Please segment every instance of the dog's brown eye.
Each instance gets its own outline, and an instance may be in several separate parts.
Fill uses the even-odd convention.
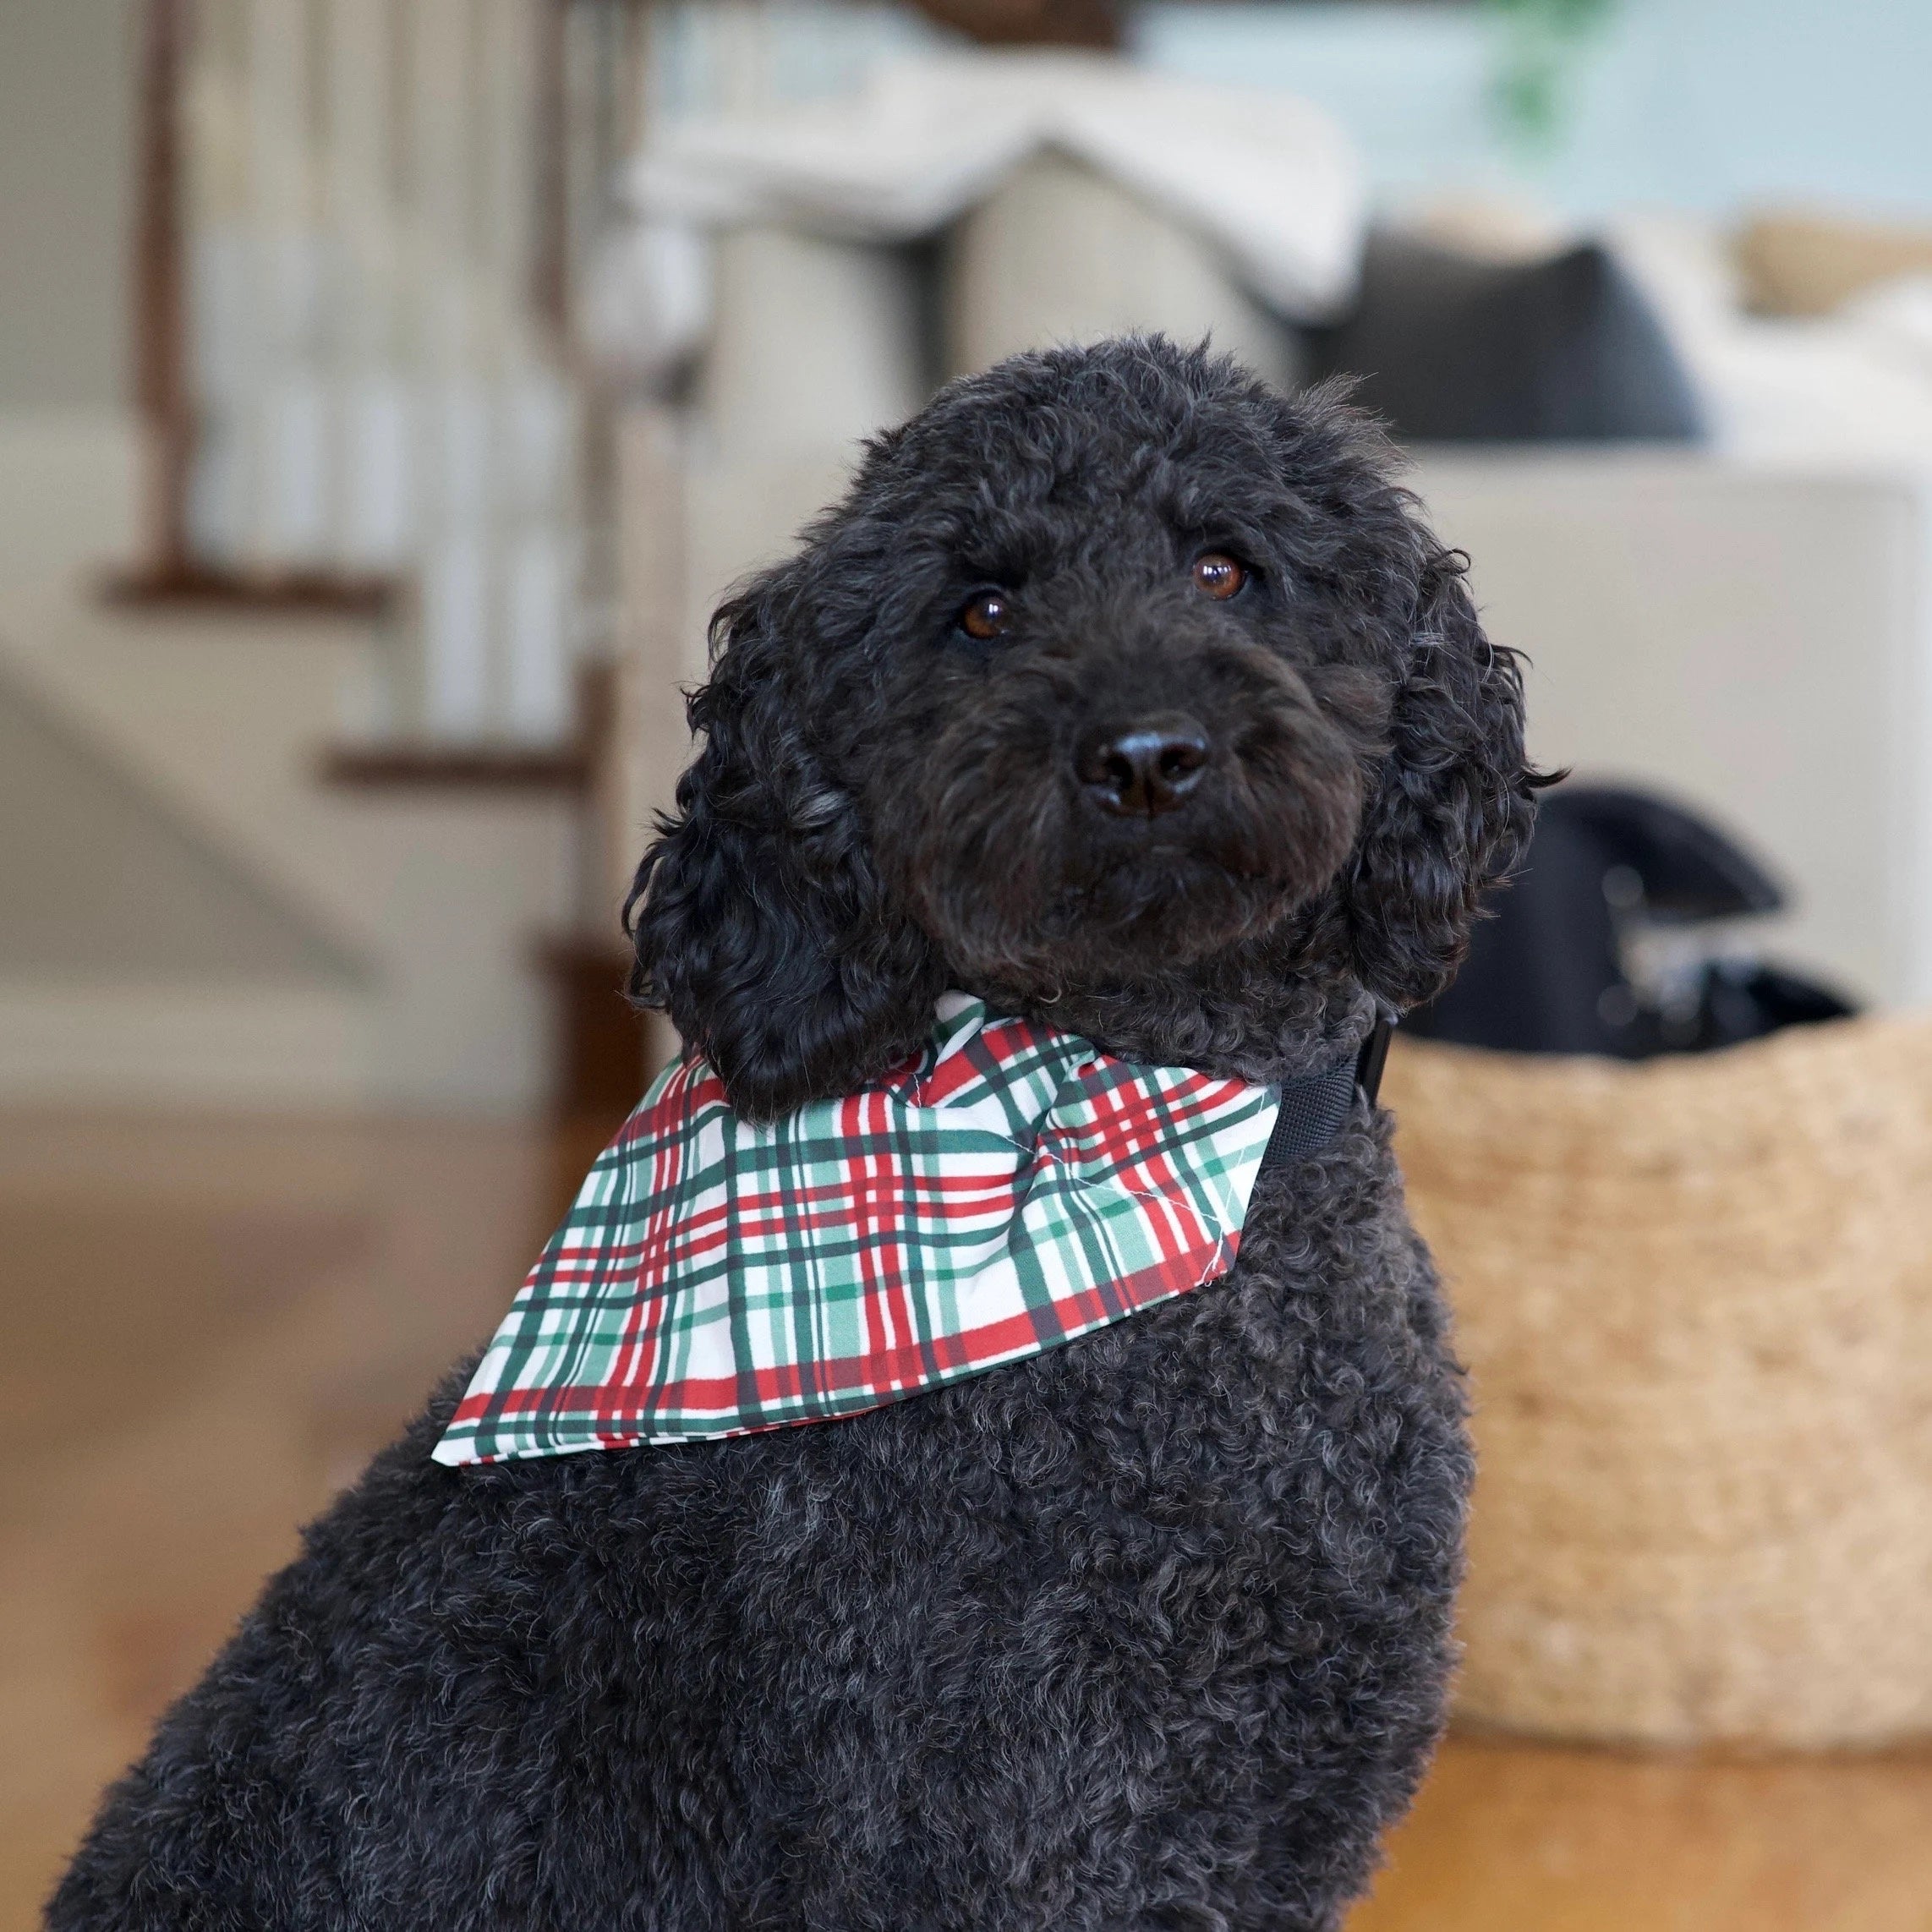
[[[979,594],[965,605],[959,616],[959,625],[969,637],[979,641],[989,641],[1001,635],[1008,627],[1010,618],[1009,602],[1004,592],[990,591]]]
[[[1196,558],[1190,569],[1195,585],[1207,595],[1217,600],[1226,600],[1238,593],[1247,581],[1248,572],[1237,560],[1223,553],[1211,552]]]

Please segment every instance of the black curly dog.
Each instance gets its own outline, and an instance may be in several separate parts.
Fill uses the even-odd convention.
[[[1406,1220],[1386,1120],[1360,1104],[1330,1152],[1263,1172],[1235,1271],[1218,1283],[1017,1365],[851,1420],[699,1444],[447,1470],[430,1461],[462,1376],[324,1519],[105,1807],[49,1907],[51,1928],[898,1932],[1335,1927],[1415,1786],[1441,1725],[1469,1461],[1460,1384],[1430,1262]],[[704,743],[638,878],[636,988],[706,1051],[744,1111],[763,1117],[867,1083],[917,1048],[943,988],[964,987],[1134,1058],[1278,1081],[1351,1053],[1376,1014],[1436,993],[1459,959],[1479,890],[1511,862],[1531,818],[1516,663],[1480,632],[1457,558],[1420,527],[1374,430],[1327,393],[1285,399],[1203,352],[1137,338],[1024,357],[958,384],[872,447],[846,501],[718,615],[714,674],[690,705]]]

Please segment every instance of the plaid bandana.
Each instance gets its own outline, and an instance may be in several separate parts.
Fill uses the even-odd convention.
[[[1112,1059],[1073,1035],[989,1015],[980,1000],[949,993],[924,1053],[878,1086],[757,1126],[736,1117],[713,1069],[689,1054],[666,1069],[592,1172],[499,1329],[434,1455],[448,1465],[722,1437],[862,1412],[1037,1353],[1217,1278],[1233,1265],[1251,1189],[1282,1109],[1283,1090]]]

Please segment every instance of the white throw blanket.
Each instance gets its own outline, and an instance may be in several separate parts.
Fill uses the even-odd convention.
[[[1010,170],[1046,147],[1069,153],[1209,242],[1255,297],[1289,320],[1322,320],[1345,306],[1355,287],[1366,216],[1366,178],[1349,139],[1323,112],[1298,97],[1256,88],[1212,85],[1148,73],[1103,57],[980,53],[882,63],[859,97],[675,123],[629,169],[625,189],[638,226],[608,253],[594,304],[593,333],[623,360],[648,370],[668,365],[700,341],[709,320],[702,239],[707,230],[756,222],[849,240],[898,243],[933,233],[985,197]]]

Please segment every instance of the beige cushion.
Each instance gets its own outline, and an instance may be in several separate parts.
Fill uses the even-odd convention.
[[[1764,214],[1751,221],[1740,233],[1737,245],[1749,305],[1764,314],[1811,317],[1831,313],[1859,292],[1901,276],[1932,271],[1932,226],[1880,223],[1793,211]]]
[[[847,451],[860,439],[905,419],[924,402],[927,387],[921,353],[917,280],[903,251],[875,244],[832,239],[763,225],[748,225],[720,233],[715,247],[716,322],[698,374],[698,395],[705,434],[729,457],[755,462]]]
[[[1293,375],[1288,331],[1240,287],[1212,244],[1159,213],[1083,162],[1048,149],[1021,165],[950,232],[944,264],[944,310],[949,374],[971,373],[1023,350],[1138,330],[1158,330],[1185,343],[1211,334],[1217,349],[1232,353],[1260,376],[1284,385]]]

